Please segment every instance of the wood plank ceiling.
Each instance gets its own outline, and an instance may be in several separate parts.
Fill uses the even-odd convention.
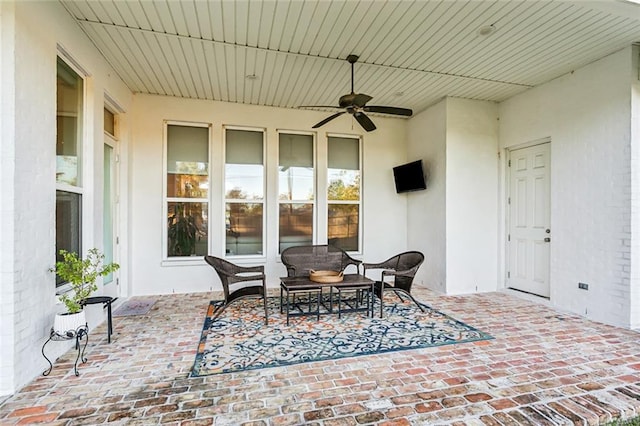
[[[137,0],[60,0],[64,6],[133,92],[290,108],[306,105],[337,105],[339,96],[350,92],[350,66],[344,59],[351,53],[361,56],[355,67],[355,92],[368,94],[374,97],[370,104],[400,106],[419,112],[446,96],[450,96],[498,102],[592,62],[640,40],[640,4],[620,0],[598,1],[439,1],[271,0],[267,1]],[[483,29],[496,29],[491,35],[480,35]]]

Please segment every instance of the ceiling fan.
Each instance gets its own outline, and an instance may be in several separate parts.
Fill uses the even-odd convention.
[[[353,115],[356,120],[367,132],[374,131],[376,127],[369,117],[364,112],[368,112],[404,116],[412,116],[412,110],[410,109],[387,106],[381,106],[367,105],[365,104],[373,98],[369,95],[356,93],[354,91],[354,65],[357,61],[359,57],[352,54],[347,56],[346,60],[351,64],[351,93],[344,95],[339,98],[339,106],[300,106],[300,108],[339,108],[345,110],[335,113],[316,124],[311,128],[318,128],[345,113]]]

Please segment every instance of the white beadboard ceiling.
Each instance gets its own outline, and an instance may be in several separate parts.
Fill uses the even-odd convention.
[[[640,5],[631,1],[480,1],[445,0],[441,1],[273,0],[266,1],[138,0],[59,0],[133,92],[289,108],[305,105],[337,105],[339,96],[350,92],[351,65],[344,59],[351,53],[361,56],[355,67],[355,92],[372,95],[371,105],[386,105],[411,108],[416,114],[446,96],[493,101],[500,101],[592,62],[640,40]],[[479,35],[479,29],[491,25],[496,30],[489,36]]]

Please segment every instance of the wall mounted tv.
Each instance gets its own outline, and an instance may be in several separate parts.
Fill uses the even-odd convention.
[[[402,193],[422,190],[426,189],[426,183],[422,164],[422,160],[418,160],[412,162],[394,167],[393,169],[396,191],[398,193]]]

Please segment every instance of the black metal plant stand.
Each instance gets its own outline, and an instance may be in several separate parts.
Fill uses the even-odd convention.
[[[112,311],[111,304],[117,299],[109,296],[98,296],[96,297],[89,297],[85,299],[81,302],[81,306],[103,303],[103,308],[106,307],[107,309],[107,323],[108,343],[111,343],[111,336],[113,332],[112,317]]]
[[[71,330],[67,331],[63,334],[59,334],[52,328],[50,332],[50,337],[44,344],[42,348],[42,354],[49,364],[49,368],[42,373],[45,376],[49,375],[53,368],[53,364],[45,354],[45,346],[51,341],[66,341],[75,339],[76,349],[78,352],[74,366],[74,372],[76,376],[80,376],[77,368],[78,360],[82,360],[82,363],[86,363],[87,359],[84,354],[86,348],[88,343],[88,325],[78,327],[76,330]],[[81,341],[84,336],[86,341],[81,349]]]

